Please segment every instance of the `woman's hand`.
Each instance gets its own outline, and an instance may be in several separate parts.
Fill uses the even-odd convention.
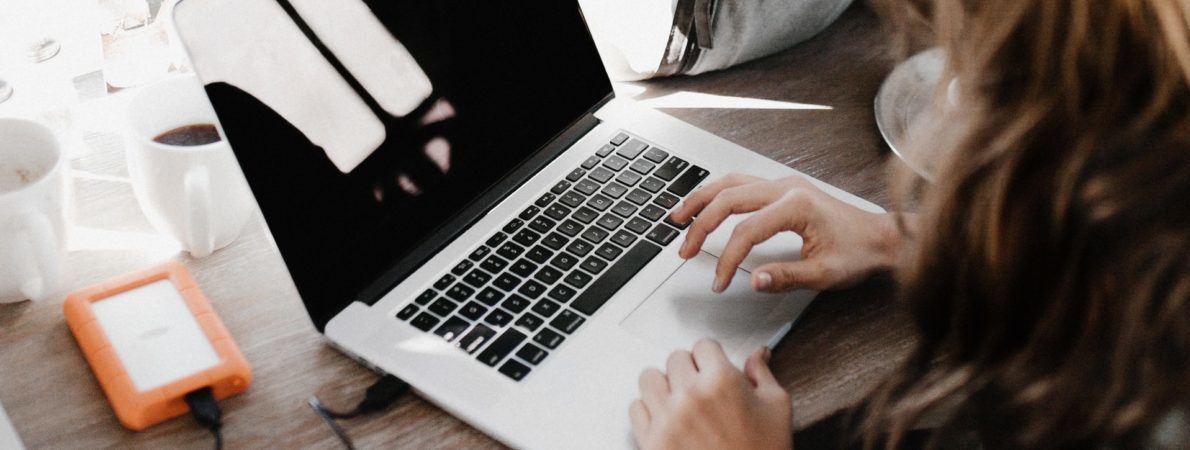
[[[713,290],[720,293],[729,285],[731,276],[753,247],[784,231],[795,232],[803,238],[801,260],[766,264],[756,269],[751,276],[751,285],[756,291],[777,292],[806,288],[820,290],[850,287],[877,272],[890,270],[898,263],[901,244],[901,234],[892,215],[866,212],[824,193],[803,177],[797,176],[776,180],[769,180],[732,173],[691,194],[671,216],[674,221],[685,222],[696,216],[687,233],[679,254],[686,259],[696,256],[707,237],[730,215],[757,212],[736,226],[718,262]]]
[[[629,410],[634,436],[639,447],[644,449],[792,449],[792,406],[788,395],[775,379],[767,365],[770,353],[767,348],[760,348],[749,357],[742,372],[730,363],[720,345],[712,340],[704,339],[695,344],[692,352],[678,351],[669,356],[665,374],[656,369],[647,369],[639,378],[641,398],[632,402]]]

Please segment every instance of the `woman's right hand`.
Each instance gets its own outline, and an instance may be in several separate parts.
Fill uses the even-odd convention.
[[[718,262],[713,290],[720,293],[727,287],[736,269],[753,247],[781,232],[789,231],[799,234],[803,240],[800,260],[770,263],[753,270],[750,282],[756,291],[779,292],[800,289],[828,290],[849,287],[879,272],[892,270],[900,259],[902,237],[894,216],[864,211],[823,192],[802,175],[773,180],[738,174],[730,174],[694,192],[672,213],[671,218],[680,223],[693,219],[679,253],[685,259],[696,256],[707,238],[729,215],[757,212],[736,226]]]

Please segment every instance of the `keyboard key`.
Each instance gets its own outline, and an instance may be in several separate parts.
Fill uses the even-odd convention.
[[[565,218],[572,211],[567,207],[562,205],[556,204],[552,205],[545,210],[544,215],[556,220],[561,220]]]
[[[541,332],[534,336],[533,340],[549,349],[556,349],[564,340],[563,336],[547,328],[542,330]]]
[[[683,223],[678,223],[673,220],[671,216],[667,216],[663,222],[664,223],[680,230],[686,229],[692,222],[692,220],[688,220]]]
[[[420,330],[428,333],[441,320],[428,313],[424,312],[414,318],[410,323],[411,325]]]
[[[529,374],[530,368],[514,360],[509,360],[502,365],[498,370],[501,373],[515,381],[519,381]]]
[[[598,225],[608,230],[614,230],[621,225],[625,220],[613,214],[604,214],[597,222]]]
[[[584,161],[581,165],[582,168],[588,170],[598,165],[601,160],[599,156],[591,156]]]
[[[534,219],[529,223],[528,227],[540,233],[545,233],[552,229],[556,225],[555,221],[543,216]]]
[[[412,304],[408,304],[403,308],[396,314],[396,318],[403,320],[407,320],[415,314],[419,309],[416,305]]]
[[[656,196],[653,202],[667,209],[671,208],[677,204],[680,200],[679,198],[668,192],[663,192]]]
[[[515,314],[521,312],[530,305],[530,301],[519,295],[513,294],[502,303],[501,306]]]
[[[559,280],[563,277],[563,273],[552,267],[547,266],[539,270],[533,278],[547,285],[551,285]]]
[[[511,221],[502,228],[502,231],[507,234],[513,233],[523,225],[524,221],[520,219],[514,219]]]
[[[495,305],[504,298],[505,294],[491,287],[487,287],[481,291],[476,295],[475,299],[486,305],[491,306]]]
[[[576,288],[580,289],[586,286],[594,278],[584,272],[576,270],[576,271],[571,272],[565,277],[564,282]]]
[[[556,198],[555,194],[549,193],[545,193],[535,202],[535,206],[542,208],[546,207],[553,202]]]
[[[615,150],[615,147],[609,144],[608,144],[601,147],[595,154],[599,157],[605,157],[610,154]]]
[[[513,260],[520,256],[525,251],[524,247],[512,242],[505,242],[496,253],[502,257],[509,260]]]
[[[627,160],[618,156],[611,156],[603,161],[603,166],[613,171],[620,171],[629,164]]]
[[[518,293],[530,299],[536,299],[546,292],[546,286],[532,280],[528,280],[518,289]]]
[[[665,216],[666,212],[665,210],[657,206],[653,205],[646,205],[641,211],[639,215],[651,220],[655,221]]]
[[[555,253],[540,245],[538,245],[531,249],[526,255],[527,258],[539,264],[543,264],[551,258]]]
[[[612,182],[604,187],[601,191],[601,193],[613,199],[617,199],[624,195],[629,189],[625,186],[616,182]]]
[[[528,229],[521,229],[513,238],[514,241],[518,243],[527,247],[533,245],[540,238],[540,234]]]
[[[560,200],[561,203],[572,208],[580,207],[586,199],[584,196],[572,190],[563,194]]]
[[[586,320],[578,314],[568,309],[563,311],[555,319],[550,322],[550,326],[563,332],[571,335]]]
[[[617,151],[616,154],[617,155],[630,160],[635,158],[647,149],[648,145],[638,140],[633,139]]]
[[[581,180],[575,185],[574,190],[584,195],[591,195],[599,189],[600,184],[588,179]]]
[[[534,304],[531,309],[534,312],[545,318],[549,318],[561,308],[559,304],[547,299],[543,299]]]
[[[433,286],[436,289],[441,290],[445,289],[451,285],[451,283],[456,282],[456,277],[448,274],[440,278]]]
[[[502,273],[493,284],[497,287],[506,291],[510,292],[520,284],[521,280],[509,273]]]
[[[453,286],[446,292],[447,296],[460,302],[465,300],[475,292],[474,290],[460,283]]]
[[[621,246],[626,248],[632,245],[636,241],[636,236],[624,230],[618,230],[612,237],[611,241]]]
[[[445,317],[452,313],[458,306],[458,304],[445,298],[440,298],[428,306],[427,309],[441,317]]]
[[[539,211],[540,213],[540,208],[534,206],[530,206],[524,210],[518,217],[522,220],[526,221],[532,219]]]
[[[622,144],[630,138],[626,133],[621,132],[612,138],[610,142],[613,145],[618,146]]]
[[[614,260],[617,257],[624,251],[621,247],[609,243],[601,246],[596,252],[596,254],[610,261]]]
[[[580,265],[581,268],[593,274],[598,275],[602,270],[606,268],[608,263],[604,260],[592,256],[584,260]]]
[[[457,275],[463,275],[475,265],[471,260],[464,259],[458,263],[455,267],[451,269],[451,273]]]
[[[459,317],[455,316],[450,318],[434,331],[435,334],[443,338],[448,342],[452,341],[464,333],[470,326],[469,322]]]
[[[584,224],[588,224],[598,217],[598,212],[586,207],[582,207],[576,210],[572,218]]]
[[[592,170],[590,176],[590,178],[600,183],[605,183],[609,180],[613,178],[615,174],[611,171],[603,167],[599,167]]]
[[[495,335],[495,331],[488,327],[482,324],[477,324],[474,328],[460,339],[456,345],[468,353],[473,353],[479,349]]]
[[[484,318],[484,322],[494,326],[501,327],[508,324],[514,316],[506,311],[496,308]]]
[[[489,238],[485,243],[488,246],[492,247],[496,247],[507,238],[507,235],[501,232],[497,232],[497,233]]]
[[[533,274],[536,270],[538,266],[535,264],[525,259],[521,259],[517,261],[510,267],[509,271],[523,277],[527,277]]]
[[[578,293],[575,290],[564,284],[559,284],[549,291],[548,296],[562,303],[566,303]]]
[[[691,192],[698,184],[710,174],[707,170],[697,166],[692,166],[687,170],[667,188],[667,191],[678,196],[684,196]]]
[[[600,194],[596,194],[588,200],[587,205],[593,209],[601,212],[607,209],[613,204],[611,199]]]
[[[615,205],[612,209],[613,212],[625,218],[631,217],[638,209],[637,207],[625,201],[621,201]]]
[[[592,315],[630,280],[634,276],[661,251],[661,247],[642,241],[625,253],[617,263],[610,268],[604,276],[600,277],[571,304],[572,308],[588,316]]]
[[[568,251],[578,256],[584,256],[595,248],[593,245],[585,241],[581,240],[575,240],[565,249]]]
[[[679,233],[677,230],[664,224],[657,224],[646,236],[646,238],[662,245],[666,245],[672,241]]]
[[[424,305],[428,303],[432,300],[437,297],[437,292],[433,290],[427,289],[414,300],[417,305]]]
[[[527,336],[515,330],[510,329],[506,331],[499,337],[486,349],[477,357],[483,363],[493,367],[514,351],[523,342],[527,339]],[[521,377],[512,377],[518,379]]]
[[[646,175],[656,167],[656,164],[645,159],[639,159],[631,164],[629,167],[632,171],[636,172],[642,175]]]
[[[550,262],[550,264],[564,271],[568,270],[574,266],[579,261],[573,256],[564,252],[559,252]]]
[[[648,150],[644,153],[644,158],[654,163],[660,163],[665,160],[666,157],[668,157],[668,153],[655,147],[653,147]]]
[[[536,331],[544,322],[545,320],[531,313],[526,313],[516,321],[515,325],[530,331]]]
[[[484,286],[491,279],[491,275],[479,269],[475,269],[465,276],[463,280],[466,283],[477,288]]]
[[[583,238],[588,240],[593,243],[597,244],[601,242],[608,237],[609,233],[606,231],[598,227],[592,226],[587,229],[582,235]]]
[[[508,261],[496,255],[492,255],[482,262],[479,267],[492,273],[498,273],[508,266]]]
[[[467,258],[473,261],[478,261],[489,255],[491,251],[490,247],[482,246],[472,252]]]
[[[637,188],[629,192],[626,198],[629,201],[637,205],[643,205],[649,202],[652,197],[650,193],[641,189]]]
[[[573,237],[578,235],[583,230],[583,225],[573,220],[567,219],[559,226],[557,230],[568,237]]]
[[[653,175],[663,180],[668,181],[672,180],[680,174],[689,164],[689,163],[675,156],[666,161]]]
[[[543,361],[548,354],[549,353],[537,346],[527,342],[516,354],[517,357],[531,364],[536,365]]]
[[[625,171],[615,178],[617,182],[627,186],[633,186],[643,178],[640,174],[633,172],[629,171]]]
[[[571,187],[571,183],[566,181],[559,181],[551,188],[550,192],[556,195],[561,195],[565,192]]]
[[[639,234],[643,233],[648,230],[651,225],[651,222],[639,217],[635,217],[630,219],[626,225],[625,224],[625,229],[633,232]]]
[[[640,187],[652,193],[656,193],[665,187],[665,182],[656,178],[652,177],[648,177],[641,183]]]
[[[471,301],[464,305],[459,312],[462,316],[472,320],[477,320],[485,314],[489,310],[475,301]]]
[[[567,175],[566,180],[571,182],[575,182],[582,178],[587,173],[585,169],[580,168],[576,168],[571,172]]]
[[[569,242],[570,239],[561,234],[556,232],[552,232],[542,240],[542,245],[554,250],[559,250]]]

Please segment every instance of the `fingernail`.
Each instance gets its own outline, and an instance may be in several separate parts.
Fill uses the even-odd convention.
[[[766,363],[770,361],[772,355],[771,350],[771,349],[766,346],[764,350],[763,358]]]
[[[756,274],[756,290],[765,290],[770,288],[772,284],[772,277],[770,273],[764,272],[760,272]]]
[[[725,284],[722,279],[716,278],[713,284],[712,289],[714,292],[719,293],[723,292],[725,288]]]

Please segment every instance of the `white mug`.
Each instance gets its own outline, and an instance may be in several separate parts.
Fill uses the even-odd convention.
[[[55,136],[51,130],[37,123],[19,119],[0,119],[0,303],[42,299],[55,291],[61,281],[66,247],[66,211],[67,179],[63,152]]]
[[[202,258],[235,241],[253,212],[252,196],[201,83],[197,77],[191,75],[170,78],[143,88],[130,102],[128,109],[127,162],[138,202],[149,220],[158,230],[175,238],[193,257]],[[213,124],[221,137],[220,141],[194,146],[166,145],[153,140],[161,134],[180,127],[199,124]]]

